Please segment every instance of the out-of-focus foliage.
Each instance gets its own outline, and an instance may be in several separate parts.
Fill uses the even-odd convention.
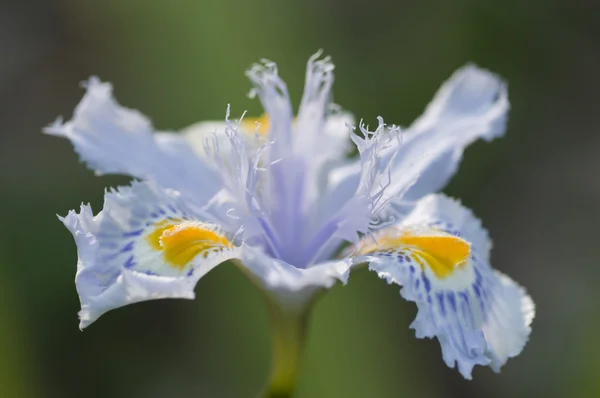
[[[434,0],[429,2],[312,0],[300,1],[255,0],[196,1],[136,0],[123,1],[30,0],[3,4],[0,16],[0,184],[2,191],[0,310],[0,397],[84,397],[88,398],[249,397],[259,391],[268,371],[270,354],[267,316],[258,293],[230,264],[216,269],[198,284],[196,301],[151,301],[111,312],[82,333],[77,328],[78,301],[73,282],[77,254],[71,237],[55,217],[89,200],[97,212],[101,207],[104,187],[128,183],[125,177],[95,177],[79,163],[68,142],[41,135],[40,129],[60,114],[68,118],[83,93],[77,84],[94,74],[114,83],[119,102],[150,115],[159,130],[178,129],[202,119],[223,119],[228,102],[234,115],[260,113],[259,104],[244,97],[250,87],[242,72],[262,56],[277,61],[296,103],[300,99],[306,59],[320,47],[336,61],[335,101],[372,125],[379,114],[389,123],[408,125],[422,110],[441,82],[460,66],[470,60],[507,78],[512,108],[507,137],[492,144],[478,143],[468,150],[460,171],[446,191],[460,198],[482,218],[494,238],[493,264],[527,287],[539,307],[530,344],[496,376],[488,369],[476,369],[471,383],[443,364],[438,342],[417,340],[408,326],[416,314],[413,306],[400,298],[397,290],[365,272],[353,275],[348,286],[334,289],[319,303],[314,314],[298,397],[356,398],[371,397],[599,397],[600,345],[596,336],[600,311],[597,225],[600,218],[600,143],[597,97],[600,81],[600,7],[565,0],[518,2],[452,1]]]
[[[16,294],[8,279],[2,279],[0,283],[0,302],[4,305],[0,305],[0,351],[2,359],[0,363],[0,397],[25,397],[34,396],[37,380],[32,361],[32,348],[29,344],[30,334],[25,328],[20,319],[19,302]]]

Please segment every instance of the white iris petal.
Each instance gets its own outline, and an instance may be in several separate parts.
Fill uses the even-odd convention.
[[[275,63],[265,60],[246,71],[266,114],[257,119],[230,120],[228,107],[225,122],[202,122],[177,133],[154,133],[149,120],[137,112],[120,106],[112,97],[112,86],[93,77],[86,85],[86,93],[69,123],[55,123],[44,131],[70,140],[83,160],[98,173],[123,173],[145,181],[106,194],[104,209],[95,217],[88,205],[62,219],[77,243],[79,260],[76,284],[82,302],[81,324],[84,328],[108,310],[139,301],[167,297],[192,298],[197,280],[224,260],[233,259],[277,302],[276,308],[298,310],[307,305],[317,293],[347,279],[352,265],[365,262],[384,279],[402,286],[401,296],[417,304],[419,311],[412,325],[418,337],[438,337],[445,362],[469,378],[474,364],[489,365],[495,370],[521,351],[528,337],[534,312],[533,303],[520,286],[489,266],[490,240],[477,218],[457,203],[442,196],[425,196],[442,188],[456,170],[465,148],[480,137],[488,141],[503,134],[509,105],[505,85],[496,75],[470,65],[459,70],[443,85],[422,116],[406,129],[384,123],[381,117],[374,132],[361,122],[354,129],[352,116],[331,103],[334,67],[329,57],[320,58],[320,52],[308,60],[305,89],[296,119],[285,82],[280,78]],[[343,257],[331,258],[347,242],[355,244]],[[353,142],[360,156],[347,159]]]

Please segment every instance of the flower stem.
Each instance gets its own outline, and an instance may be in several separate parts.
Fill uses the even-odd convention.
[[[304,307],[292,309],[284,308],[275,300],[267,299],[270,316],[273,342],[272,351],[272,368],[270,378],[264,392],[260,396],[260,398],[291,398],[295,390],[299,366],[301,361],[305,340],[308,322],[308,308]]]

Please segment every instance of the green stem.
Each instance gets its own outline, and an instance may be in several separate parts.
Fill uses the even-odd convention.
[[[272,368],[270,378],[264,392],[261,394],[260,398],[292,398],[295,389],[297,378],[305,341],[308,322],[308,308],[305,307],[293,309],[283,308],[276,300],[267,299],[271,321],[273,343]]]

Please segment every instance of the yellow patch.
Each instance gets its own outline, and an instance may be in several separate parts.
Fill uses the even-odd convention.
[[[205,257],[213,250],[220,250],[233,247],[226,237],[213,230],[203,227],[202,224],[190,222],[182,222],[179,220],[165,220],[155,225],[156,229],[146,238],[153,249],[163,251],[164,258],[167,263],[173,267],[183,270],[188,263],[200,253]]]
[[[165,231],[182,222],[180,219],[166,219],[154,224],[155,230],[147,236],[147,240],[151,248],[158,251],[163,250],[160,240],[161,237]]]
[[[467,262],[470,252],[470,244],[466,241],[453,235],[436,235],[420,236],[407,233],[396,237],[385,236],[378,239],[378,244],[370,244],[362,248],[361,253],[366,254],[388,249],[404,250],[415,256],[411,256],[423,270],[426,265],[440,280],[450,276],[456,268],[465,266]]]
[[[255,118],[244,118],[242,122],[243,127],[249,132],[250,131],[253,135],[256,131],[259,136],[264,136],[268,135],[270,127],[270,121],[267,115],[268,114],[264,114],[259,117]],[[260,124],[260,126],[257,125]]]

